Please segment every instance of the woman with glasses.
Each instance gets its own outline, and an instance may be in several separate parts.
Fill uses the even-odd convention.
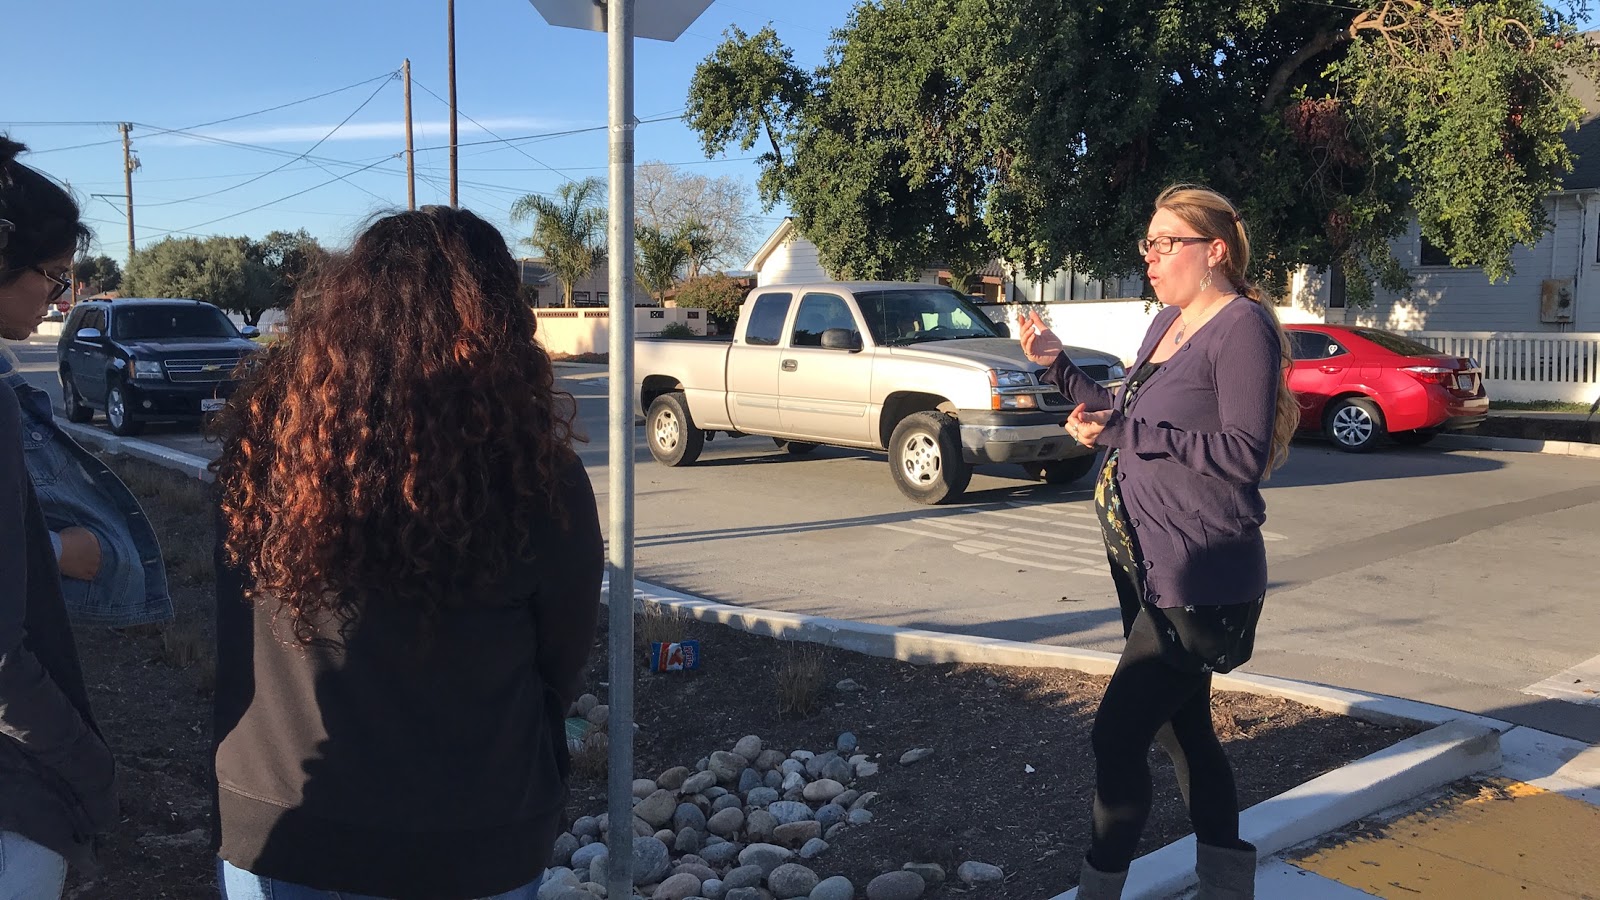
[[[94,835],[111,827],[117,817],[113,759],[95,725],[63,596],[51,535],[24,456],[24,443],[34,432],[23,427],[27,415],[15,391],[0,390],[0,586],[0,708],[0,897],[59,898],[68,866],[91,867],[94,855]],[[17,161],[22,145],[0,136],[0,338],[25,340],[42,320],[47,303],[61,295],[71,262],[90,236],[70,195],[44,175]]]
[[[1157,740],[1170,756],[1196,834],[1200,900],[1240,900],[1254,896],[1255,848],[1240,839],[1234,773],[1211,726],[1211,672],[1227,672],[1249,658],[1266,587],[1266,554],[1260,528],[1266,515],[1260,485],[1285,458],[1298,421],[1298,406],[1287,385],[1290,347],[1270,302],[1247,278],[1250,248],[1247,227],[1230,200],[1206,188],[1179,184],[1160,194],[1145,237],[1138,242],[1151,286],[1165,308],[1156,315],[1123,388],[1111,393],[1075,367],[1037,313],[1019,322],[1023,352],[1048,370],[1045,377],[1077,405],[1064,427],[1084,446],[1108,448],[1094,492],[1126,636],[1126,644],[1098,711],[1091,735],[1097,768],[1090,847],[1080,875],[1079,900],[1119,898],[1152,802],[1147,750]]]

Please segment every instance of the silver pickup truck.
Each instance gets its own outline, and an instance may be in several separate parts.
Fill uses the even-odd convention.
[[[693,463],[714,433],[770,436],[790,454],[806,454],[821,444],[887,451],[896,486],[912,500],[933,505],[961,496],[977,463],[1020,463],[1033,477],[1060,484],[1083,477],[1093,467],[1094,453],[1073,441],[1061,427],[1072,407],[1061,394],[1039,380],[1042,369],[1028,361],[1004,325],[994,323],[963,294],[937,285],[884,282],[847,282],[764,286],[753,291],[743,304],[731,343],[681,340],[641,340],[636,346],[636,412],[644,414],[648,445],[656,460],[671,467]],[[1120,361],[1110,353],[1067,347],[1072,360],[1102,384],[1113,385],[1124,377]]]

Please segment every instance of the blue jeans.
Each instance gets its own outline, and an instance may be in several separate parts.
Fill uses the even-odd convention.
[[[60,900],[67,872],[67,863],[64,857],[14,832],[0,831],[0,900]]]
[[[328,891],[255,875],[218,858],[218,881],[221,900],[385,900],[381,898],[345,892]],[[538,889],[543,880],[542,876],[527,885],[481,900],[536,900]],[[0,896],[0,900],[11,900],[7,897]]]

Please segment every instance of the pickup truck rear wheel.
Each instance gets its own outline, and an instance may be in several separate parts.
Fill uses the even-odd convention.
[[[1091,472],[1098,457],[1094,453],[1068,459],[1022,463],[1023,468],[1032,478],[1042,480],[1049,484],[1066,484],[1079,480]]]
[[[647,442],[653,457],[660,463],[667,466],[689,465],[696,461],[704,446],[705,434],[692,422],[683,393],[671,392],[659,396],[651,403],[646,419]]]
[[[972,468],[963,458],[957,421],[951,416],[932,411],[912,413],[900,421],[893,431],[888,449],[892,474],[898,488],[910,499],[926,504],[937,504],[959,497],[970,483]]]
[[[789,455],[805,455],[815,450],[819,445],[815,443],[795,441],[774,437],[774,442],[779,448],[784,449]]]

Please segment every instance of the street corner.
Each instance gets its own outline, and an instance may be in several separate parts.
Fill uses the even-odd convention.
[[[1292,866],[1373,896],[1387,898],[1593,898],[1600,887],[1600,857],[1593,852],[1600,843],[1600,807],[1552,790],[1502,777],[1458,780],[1420,808],[1391,820],[1357,827],[1285,858]]]

